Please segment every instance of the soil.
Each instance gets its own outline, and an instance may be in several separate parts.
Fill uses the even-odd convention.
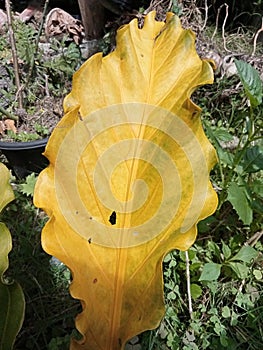
[[[36,139],[46,137],[51,134],[51,133],[63,115],[63,111],[62,104],[63,98],[60,98],[52,96],[45,96],[37,101],[35,111],[33,114],[29,114],[25,109],[15,109],[15,115],[20,119],[16,124],[16,134],[21,136],[21,141],[23,141],[23,135],[27,135],[34,134],[31,139]],[[5,133],[0,135],[0,141],[15,142],[14,138],[10,137]],[[36,130],[36,124],[40,127],[40,131]],[[38,138],[36,134],[40,135]]]
[[[38,100],[36,104],[35,112],[32,114],[27,113],[25,109],[16,109],[15,113],[19,117],[19,121],[17,124],[17,133],[19,134],[23,133],[30,134],[36,133],[35,124],[42,126],[44,128],[47,135],[51,134],[52,131],[63,115],[63,111],[62,104],[63,98],[60,98],[52,96],[45,96],[41,99]],[[41,139],[41,132],[39,137]],[[7,140],[6,136],[4,140]],[[12,141],[12,139],[9,140]]]

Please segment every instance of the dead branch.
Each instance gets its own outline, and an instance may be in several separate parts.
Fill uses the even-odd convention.
[[[30,64],[29,71],[27,77],[26,83],[25,84],[25,88],[27,87],[31,78],[35,64],[35,58],[39,48],[39,43],[42,31],[44,26],[45,18],[47,12],[49,1],[50,0],[45,0],[45,2],[42,15],[40,26],[38,32],[33,50],[33,52]]]
[[[207,23],[208,17],[208,9],[207,0],[205,0],[205,16],[204,23],[201,29],[202,32],[205,28]]]
[[[225,32],[225,27],[226,21],[228,17],[228,11],[229,5],[225,3],[226,12],[222,27],[222,33],[223,43],[225,51],[230,52],[231,52],[231,51],[227,49],[226,45]]]
[[[261,32],[263,32],[263,16],[262,18],[262,22],[261,27],[256,33],[254,37],[253,44],[253,50],[251,56],[254,56],[256,51],[257,40],[260,33]]]

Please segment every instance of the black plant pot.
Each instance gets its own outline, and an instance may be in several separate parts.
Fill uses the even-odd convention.
[[[44,152],[46,144],[47,144],[48,138],[44,139],[26,142],[0,142],[0,151],[4,154],[8,161],[10,167],[18,178],[24,178],[28,175],[33,172],[38,173],[42,170],[48,165],[48,160],[41,154]]]

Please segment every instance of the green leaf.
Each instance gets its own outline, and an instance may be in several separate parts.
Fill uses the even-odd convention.
[[[249,200],[248,200],[245,188],[240,186],[232,181],[229,186],[227,191],[228,195],[227,200],[231,203],[233,207],[236,211],[240,219],[244,224],[249,225],[252,223],[253,217],[253,211],[250,204]]]
[[[228,265],[237,276],[238,277],[241,279],[244,279],[248,277],[249,272],[249,268],[244,264],[237,262],[231,262],[233,261],[227,263],[227,267]]]
[[[253,259],[255,259],[258,255],[258,253],[253,247],[249,246],[243,246],[237,254],[230,259],[230,261],[238,261],[236,260],[242,261],[248,263]]]
[[[4,275],[8,267],[8,255],[12,248],[12,241],[10,232],[4,223],[0,223],[0,350],[11,350],[13,346],[16,337],[21,327],[24,317],[25,302],[23,293],[21,287],[16,282],[8,283],[5,278]],[[10,176],[9,170],[0,162],[0,211],[15,197],[9,182]]]
[[[203,270],[199,279],[199,281],[212,281],[217,280],[220,275],[222,265],[221,264],[213,263],[207,263],[205,264],[204,265]]]
[[[219,141],[228,142],[233,140],[233,135],[232,135],[226,130],[222,128],[218,128],[218,129],[213,130],[214,135]]]
[[[231,250],[223,241],[222,244],[222,251],[225,259],[226,261],[229,257],[230,259],[231,254]]]
[[[223,149],[217,137],[216,138],[215,130],[213,130],[209,122],[205,121],[204,120],[205,129],[206,127],[206,132],[209,138],[213,143],[216,148],[217,152],[219,158],[221,163],[232,166],[231,165],[233,164],[234,156],[233,154],[228,151]]]
[[[233,311],[232,310],[230,325],[232,326],[236,326],[238,322],[238,319],[239,315]]]
[[[37,179],[36,175],[33,173],[26,177],[26,179],[25,183],[20,185],[21,192],[26,195],[29,196],[33,196],[35,186]]]
[[[258,145],[255,146],[247,148],[246,153],[245,151],[244,157],[241,163],[244,172],[251,173],[253,173],[263,169],[263,147]]]
[[[231,311],[229,307],[228,306],[224,306],[222,309],[222,316],[225,318],[230,318],[231,314]]]
[[[2,223],[0,223],[0,350],[11,350],[13,346],[16,336],[21,328],[24,317],[25,302],[23,292],[19,284],[15,282],[8,284],[6,282],[3,275],[6,270],[8,266],[8,254],[12,248],[11,237],[10,233],[6,226]]]
[[[251,190],[256,194],[258,195],[256,196],[263,197],[263,185],[262,180],[254,180],[250,185]]]
[[[235,64],[241,81],[244,87],[245,92],[250,101],[251,107],[255,107],[262,103],[262,83],[258,71],[250,65],[250,64],[240,60],[235,60]]]
[[[229,151],[228,150],[224,150],[220,147],[216,147],[219,159],[220,159],[220,162],[226,165],[232,166],[233,164],[234,159],[234,155]]]
[[[225,348],[229,346],[229,338],[225,331],[223,331],[220,335],[220,341],[221,345]]]
[[[190,286],[191,295],[194,300],[198,298],[202,295],[202,290],[200,286],[194,283],[193,282]]]
[[[255,269],[254,271],[253,269],[253,274],[257,280],[260,280],[258,281],[262,280],[262,272],[259,270]]]

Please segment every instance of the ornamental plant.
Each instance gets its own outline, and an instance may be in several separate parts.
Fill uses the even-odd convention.
[[[165,22],[156,21],[154,12],[147,14],[143,29],[138,28],[136,19],[118,30],[116,50],[104,58],[100,53],[91,57],[74,75],[72,91],[64,100],[65,114],[50,137],[45,153],[51,164],[40,174],[35,188],[34,201],[36,206],[44,209],[50,218],[42,232],[42,244],[45,251],[59,259],[71,269],[73,279],[70,288],[71,295],[81,301],[83,310],[76,319],[76,327],[82,335],[81,340],[72,339],[70,349],[109,350],[123,349],[129,339],[145,330],[156,328],[164,314],[162,263],[164,256],[174,249],[186,250],[196,241],[197,223],[213,213],[217,206],[217,196],[209,180],[209,174],[217,159],[215,150],[205,136],[199,116],[200,110],[190,99],[191,94],[198,86],[213,82],[213,70],[209,62],[200,59],[195,50],[195,37],[191,31],[182,29],[179,18],[169,12]]]
[[[0,350],[11,350],[13,346],[16,337],[22,325],[24,317],[25,304],[23,291],[18,283],[7,278],[5,274],[9,264],[8,255],[12,248],[12,240],[10,232],[4,223],[0,222]],[[14,199],[14,194],[9,182],[10,178],[9,170],[0,162],[0,213],[6,205]]]

